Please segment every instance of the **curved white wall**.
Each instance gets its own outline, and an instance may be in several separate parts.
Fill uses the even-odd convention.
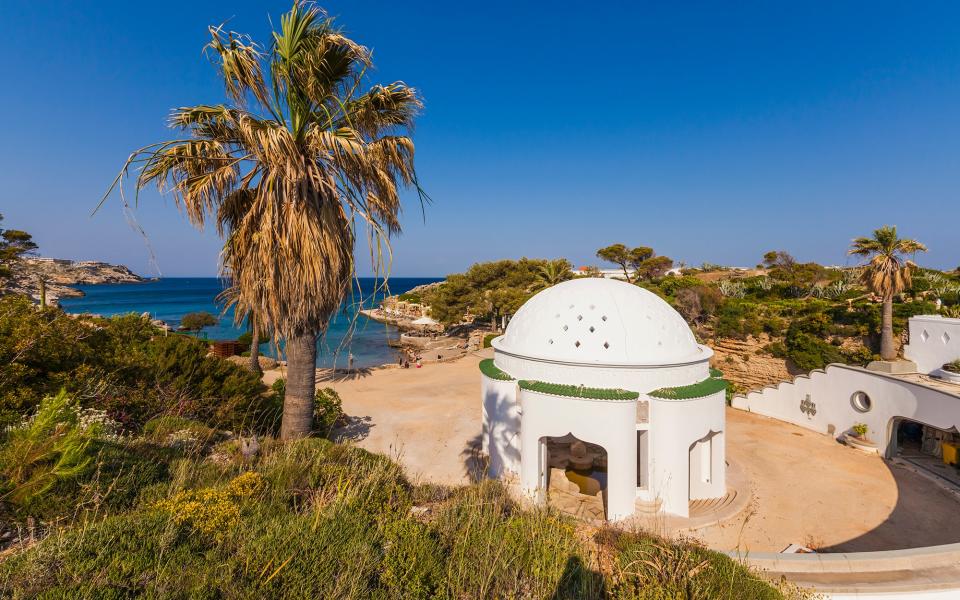
[[[686,400],[668,400],[651,397],[649,406],[651,429],[650,494],[663,502],[663,510],[685,517],[689,515],[689,500],[718,497],[726,495],[725,470],[725,392],[718,392],[705,397]]]
[[[942,429],[949,430],[960,426],[960,394],[918,384],[890,375],[847,365],[833,364],[789,382],[734,398],[732,404],[736,408],[753,412],[795,424],[821,433],[839,436],[857,423],[865,423],[869,428],[868,437],[877,444],[881,451],[885,451],[890,440],[892,421],[898,417],[904,417]],[[870,396],[872,406],[869,412],[859,412],[852,405],[850,396],[861,390]]]
[[[504,381],[493,379],[481,374],[482,416],[483,420],[482,441],[482,450],[490,458],[488,474],[492,477],[499,477],[506,473],[520,474],[520,406],[516,399],[517,386],[516,381]]]

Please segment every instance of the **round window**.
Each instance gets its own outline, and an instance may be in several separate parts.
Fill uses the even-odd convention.
[[[870,411],[872,407],[872,401],[868,394],[862,391],[858,391],[851,395],[851,403],[854,409],[861,413],[865,413]]]

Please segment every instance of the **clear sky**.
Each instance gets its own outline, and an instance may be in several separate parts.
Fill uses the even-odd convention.
[[[764,251],[783,248],[802,260],[845,265],[849,239],[888,223],[931,247],[921,263],[950,268],[960,265],[960,4],[949,2],[718,2],[712,3],[372,2],[355,0],[322,3],[355,40],[374,48],[377,80],[402,80],[421,89],[426,105],[416,133],[418,171],[434,202],[423,217],[413,195],[406,208],[403,235],[395,241],[394,276],[432,276],[461,271],[474,261],[518,257],[566,257],[576,264],[596,264],[595,249],[614,242],[649,246],[680,261],[755,265]],[[44,255],[125,263],[143,273],[154,274],[143,239],[127,223],[116,197],[92,219],[90,213],[131,149],[166,138],[165,118],[173,106],[218,102],[224,97],[214,69],[201,53],[209,25],[230,19],[229,27],[266,42],[269,26],[290,4],[276,1],[96,2],[6,0],[0,4],[0,72],[4,77],[0,98],[0,209],[8,226],[32,231]],[[136,211],[165,276],[215,275],[219,244],[213,232],[199,233],[186,224],[169,199],[150,192]]]

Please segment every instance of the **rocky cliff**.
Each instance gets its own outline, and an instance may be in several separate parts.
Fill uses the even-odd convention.
[[[59,298],[80,296],[84,293],[70,286],[89,284],[120,283],[133,283],[145,280],[124,266],[92,261],[77,262],[61,259],[35,258],[25,258],[13,267],[13,275],[9,280],[1,281],[2,291],[25,294],[39,300],[41,280],[45,282],[47,299],[47,304],[55,304]]]
[[[714,350],[713,366],[723,371],[725,379],[736,385],[738,391],[749,391],[758,389],[784,381],[788,381],[800,372],[793,372],[785,359],[775,358],[762,350],[771,340],[765,333],[758,338],[748,337],[745,341],[729,338],[719,338],[711,340],[709,344]]]

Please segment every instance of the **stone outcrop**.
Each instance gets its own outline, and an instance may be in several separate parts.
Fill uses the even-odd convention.
[[[708,342],[716,354],[711,365],[723,371],[725,379],[736,385],[738,390],[743,392],[755,390],[784,381],[790,381],[796,373],[791,372],[786,360],[772,356],[762,349],[772,341],[765,333],[758,338],[749,337],[745,340],[729,338],[718,338]]]
[[[0,283],[3,292],[24,294],[39,300],[41,279],[45,282],[47,303],[56,305],[58,298],[83,296],[82,292],[72,287],[76,285],[113,283],[131,283],[140,282],[145,280],[124,266],[92,261],[82,261],[78,262],[62,259],[36,258],[25,258],[13,267],[13,275],[10,279]]]

